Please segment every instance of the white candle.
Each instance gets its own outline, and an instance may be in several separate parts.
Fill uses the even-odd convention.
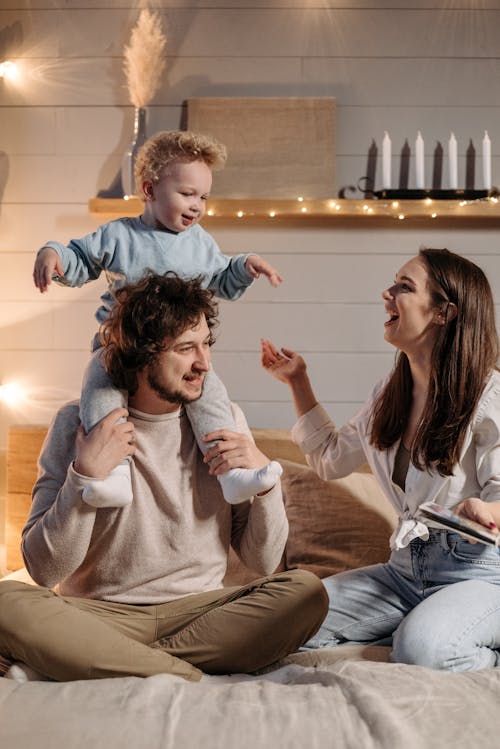
[[[418,132],[415,144],[415,155],[416,177],[416,189],[424,189],[425,185],[424,166],[424,143],[420,130]]]
[[[391,189],[391,141],[387,131],[385,131],[382,143],[382,185],[383,189]]]
[[[491,141],[486,130],[484,136],[482,143],[483,176],[484,189],[490,190],[492,186],[491,173]]]
[[[457,141],[452,131],[449,141],[448,146],[449,170],[449,183],[450,189],[454,190],[458,189],[457,152]]]

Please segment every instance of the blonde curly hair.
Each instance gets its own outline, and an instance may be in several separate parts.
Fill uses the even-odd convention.
[[[227,156],[226,147],[210,136],[189,131],[172,130],[170,131],[160,131],[146,141],[138,152],[134,168],[134,174],[137,194],[142,196],[143,192],[142,186],[144,181],[157,182],[163,169],[177,159],[189,162],[200,160],[213,170],[223,169]]]

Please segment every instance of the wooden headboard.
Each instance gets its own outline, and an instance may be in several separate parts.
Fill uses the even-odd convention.
[[[47,431],[47,427],[11,427],[8,436],[7,471],[6,536],[6,564],[9,571],[17,570],[24,565],[20,550],[20,537],[30,510],[32,489],[37,476],[37,459]],[[258,446],[270,459],[284,459],[296,462],[305,462],[304,457],[296,445],[291,442],[288,430],[270,429],[253,429],[252,433]]]
[[[6,564],[8,570],[16,570],[23,566],[23,562],[20,550],[20,536],[30,510],[32,489],[37,475],[37,461],[41,446],[47,432],[47,427],[11,427],[8,436],[7,467],[6,537]]]

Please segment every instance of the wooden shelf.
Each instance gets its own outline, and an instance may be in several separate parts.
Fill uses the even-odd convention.
[[[432,221],[440,219],[486,221],[500,219],[500,202],[490,199],[472,201],[440,200],[401,200],[397,201],[344,199],[318,200],[280,200],[214,199],[209,201],[207,213],[204,222],[220,219],[228,220],[257,219],[275,220],[280,218],[323,219],[331,221],[352,220],[367,222],[418,220]],[[140,198],[110,199],[93,198],[89,200],[89,212],[93,215],[108,217],[135,216],[141,213],[143,204]]]

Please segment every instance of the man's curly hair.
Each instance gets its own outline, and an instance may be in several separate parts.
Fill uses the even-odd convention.
[[[227,154],[225,146],[210,136],[190,131],[170,130],[172,131],[161,131],[149,138],[139,150],[134,166],[134,174],[137,195],[143,195],[143,190],[142,186],[144,181],[158,182],[161,172],[173,162],[179,159],[187,162],[202,161],[212,170],[222,169],[226,163]]]
[[[218,308],[212,292],[202,287],[200,278],[184,279],[171,272],[165,275],[149,274],[139,282],[122,287],[116,294],[116,302],[108,319],[100,327],[100,338],[104,348],[104,361],[106,372],[116,387],[134,395],[138,386],[137,375],[149,365],[155,363],[170,341],[176,338],[187,329],[196,325],[203,314],[211,334],[210,344],[214,343],[213,330],[217,323]]]

